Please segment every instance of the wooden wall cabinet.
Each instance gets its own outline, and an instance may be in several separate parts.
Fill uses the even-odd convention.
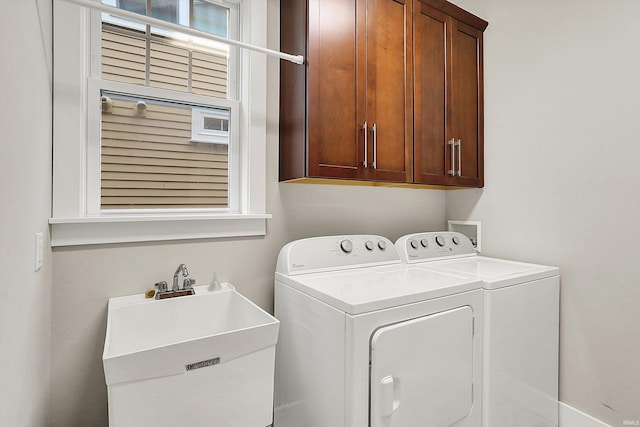
[[[478,29],[480,49],[469,55],[469,42],[455,43],[452,28],[469,29],[467,23],[440,16],[449,12],[473,16],[444,1],[435,0],[430,7],[417,0],[281,0],[281,50],[305,56],[305,66],[282,62],[280,92],[280,181],[307,178],[337,178],[363,181],[478,186],[482,185],[482,150],[467,143],[468,137],[482,142],[481,44],[482,32]],[[453,161],[445,139],[454,135],[464,143],[453,147],[461,153],[462,174],[447,175],[445,163]],[[442,20],[443,26],[439,27],[417,15],[422,9]],[[456,101],[467,104],[474,98],[474,107],[451,108]],[[459,75],[461,84],[450,84]],[[466,68],[474,60],[473,72]],[[415,101],[422,96],[430,97],[421,102]],[[473,83],[468,80],[476,72]]]
[[[483,122],[483,32],[488,23],[447,2],[438,0],[420,0],[415,2],[414,19],[414,183],[477,187],[483,187],[483,159],[484,135]]]

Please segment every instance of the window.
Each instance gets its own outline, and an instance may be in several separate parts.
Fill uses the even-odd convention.
[[[54,70],[54,189],[52,242],[59,245],[265,234],[264,194],[265,86],[266,59],[220,43],[123,19],[62,2],[54,2],[54,9]],[[246,34],[244,41],[255,44],[265,44],[266,9],[262,0],[102,0],[105,4],[231,38]],[[69,25],[69,16],[79,16],[73,25]]]
[[[234,177],[229,178],[229,161],[234,161],[228,150],[232,142],[228,119],[236,116],[235,108],[221,103],[216,99],[236,98],[235,90],[228,83],[236,67],[237,53],[226,45],[121,19],[102,12],[100,40],[101,80],[125,83],[120,87],[126,94],[108,93],[100,82],[102,106],[100,144],[101,210],[219,208],[230,208],[229,187]],[[106,4],[223,36],[238,35],[238,4],[223,6],[215,3],[193,0],[101,0]],[[173,102],[175,97],[161,99],[142,96],[139,87],[126,85],[134,85],[202,95],[212,98],[207,105],[192,99],[188,104]],[[215,121],[226,120],[226,130],[215,128]],[[198,143],[214,144],[206,146]]]
[[[191,142],[222,144],[228,145],[229,141],[230,111],[225,109],[206,109],[192,108],[191,112],[192,116],[192,122],[191,127],[192,131]]]

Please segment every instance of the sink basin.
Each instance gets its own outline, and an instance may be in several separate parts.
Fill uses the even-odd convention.
[[[208,286],[197,286],[195,295],[160,300],[146,299],[143,294],[109,299],[107,327],[103,357],[105,377],[108,386],[110,426],[129,425],[143,426],[208,425],[267,425],[271,423],[271,400],[263,403],[273,392],[273,364],[279,324],[277,320],[240,294],[229,284],[223,284],[219,290],[211,291]],[[179,405],[162,405],[172,395],[182,396]],[[252,414],[261,404],[265,407],[264,416],[258,419]],[[245,424],[238,422],[243,417],[254,416]]]

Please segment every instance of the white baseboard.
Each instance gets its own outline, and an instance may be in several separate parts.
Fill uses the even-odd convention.
[[[585,413],[562,402],[559,402],[559,426],[562,427],[612,427],[611,426]]]

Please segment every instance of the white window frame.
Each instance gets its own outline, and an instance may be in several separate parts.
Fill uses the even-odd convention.
[[[239,194],[234,205],[227,210],[213,209],[139,210],[107,212],[99,210],[100,182],[95,176],[95,162],[99,162],[100,89],[129,94],[118,82],[99,80],[100,56],[92,53],[91,44],[97,42],[90,32],[96,28],[95,21],[100,22],[100,13],[60,0],[54,0],[54,128],[53,167],[52,246],[245,236],[266,235],[266,219],[271,217],[266,211],[266,55],[239,49],[240,61],[239,67],[240,82],[237,88],[239,101],[218,100],[236,115],[240,144],[235,144],[238,167],[234,171],[230,162],[230,175],[237,173],[236,188],[229,188]],[[264,47],[266,42],[267,16],[265,0],[238,0],[240,4],[240,41]],[[170,97],[162,90],[140,86],[134,95],[154,94],[157,98],[176,99],[176,92],[169,91]],[[206,99],[205,105],[211,104],[211,98],[184,93],[186,103]]]

